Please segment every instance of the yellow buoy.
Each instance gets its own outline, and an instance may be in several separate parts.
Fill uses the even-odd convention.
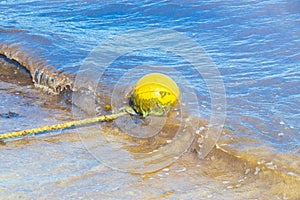
[[[131,96],[131,103],[136,112],[140,113],[145,117],[148,115],[152,115],[161,116],[166,114],[175,104],[178,100],[180,96],[180,91],[176,83],[169,77],[163,74],[157,73],[154,73],[143,76],[137,83],[135,87]]]

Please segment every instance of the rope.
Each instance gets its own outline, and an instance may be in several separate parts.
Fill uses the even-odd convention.
[[[110,121],[122,116],[129,114],[133,115],[137,115],[131,107],[124,107],[122,112],[114,114],[98,116],[98,117],[91,118],[80,120],[73,121],[64,123],[46,126],[24,130],[0,134],[0,140],[11,138],[19,137],[28,135],[32,135],[38,133],[63,129],[65,129],[77,126],[81,126],[98,122]]]

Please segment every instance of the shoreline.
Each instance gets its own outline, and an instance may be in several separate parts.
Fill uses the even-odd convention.
[[[222,137],[219,141],[218,145],[216,147],[215,146],[213,151],[218,151],[217,155],[222,155],[227,156],[229,161],[230,160],[234,159],[236,164],[237,163],[247,163],[247,165],[251,168],[255,170],[256,169],[262,172],[263,171],[270,176],[270,173],[277,177],[278,176],[282,178],[279,178],[288,182],[298,182],[300,181],[300,177],[298,173],[297,172],[293,172],[282,170],[284,166],[281,166],[281,169],[276,168],[279,166],[274,167],[274,165],[267,161],[262,162],[257,158],[250,156],[252,154],[238,155],[240,153],[238,152],[235,154],[233,149],[227,148],[222,147]],[[29,71],[26,67],[22,66],[21,62],[15,61],[17,60],[11,60],[12,64],[16,66],[16,64],[18,64],[22,67],[23,67]],[[189,150],[193,152],[195,148],[196,147],[192,148]],[[5,61],[11,61],[8,57],[4,55],[8,60]],[[224,144],[226,144],[226,138],[225,140],[223,139]],[[227,134],[230,134],[228,130]],[[26,73],[24,70],[22,71]]]

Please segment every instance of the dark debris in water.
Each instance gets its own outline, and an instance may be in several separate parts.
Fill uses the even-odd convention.
[[[20,117],[20,115],[18,113],[9,111],[8,113],[1,113],[0,116],[2,118],[13,118]]]

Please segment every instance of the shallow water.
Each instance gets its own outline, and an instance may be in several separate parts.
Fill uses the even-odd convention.
[[[0,53],[5,56],[0,58],[0,114],[11,112],[17,113],[17,117],[0,119],[1,133],[63,122],[107,112],[104,108],[105,104],[122,105],[129,88],[144,74],[154,71],[168,73],[179,85],[183,91],[183,101],[188,105],[180,120],[186,120],[186,116],[196,117],[201,125],[207,123],[214,110],[213,92],[208,84],[213,78],[201,74],[182,56],[156,49],[136,49],[118,56],[105,69],[101,78],[98,73],[90,74],[86,66],[100,67],[99,61],[107,61],[116,54],[109,52],[100,58],[96,47],[102,45],[109,39],[116,41],[114,37],[126,33],[138,32],[143,28],[154,29],[165,28],[180,32],[198,43],[212,59],[219,71],[226,90],[226,127],[214,150],[204,159],[199,159],[196,153],[190,150],[163,169],[151,174],[136,175],[107,167],[109,159],[114,156],[123,168],[129,168],[135,165],[127,161],[134,150],[146,150],[160,144],[161,139],[173,139],[163,134],[150,142],[132,140],[123,133],[127,124],[121,119],[114,123],[106,123],[101,126],[90,126],[27,137],[21,140],[10,140],[1,145],[0,167],[7,170],[0,173],[0,198],[45,198],[82,198],[95,199],[99,197],[130,198],[237,199],[299,199],[300,155],[299,115],[300,65],[300,5],[298,1],[216,1],[196,2],[165,1],[158,3],[150,1],[133,2],[119,1],[91,1],[54,1],[48,2],[34,1],[0,1]],[[53,95],[63,90],[76,90],[71,98],[69,92],[58,95]],[[152,44],[149,36],[142,39],[141,44]],[[127,47],[120,44],[120,48],[114,51],[124,52]],[[200,109],[195,111],[190,109],[195,102]],[[170,130],[176,129],[176,114],[173,123]],[[142,129],[148,127],[140,124],[130,124]],[[107,153],[111,146],[116,146],[115,152]],[[123,43],[135,44],[133,38]],[[27,71],[11,60],[17,60]],[[76,106],[68,104],[71,99]],[[154,118],[150,125],[156,126]],[[96,135],[105,134],[105,139]],[[168,47],[173,44],[163,43]],[[186,49],[191,52],[195,49]]]

